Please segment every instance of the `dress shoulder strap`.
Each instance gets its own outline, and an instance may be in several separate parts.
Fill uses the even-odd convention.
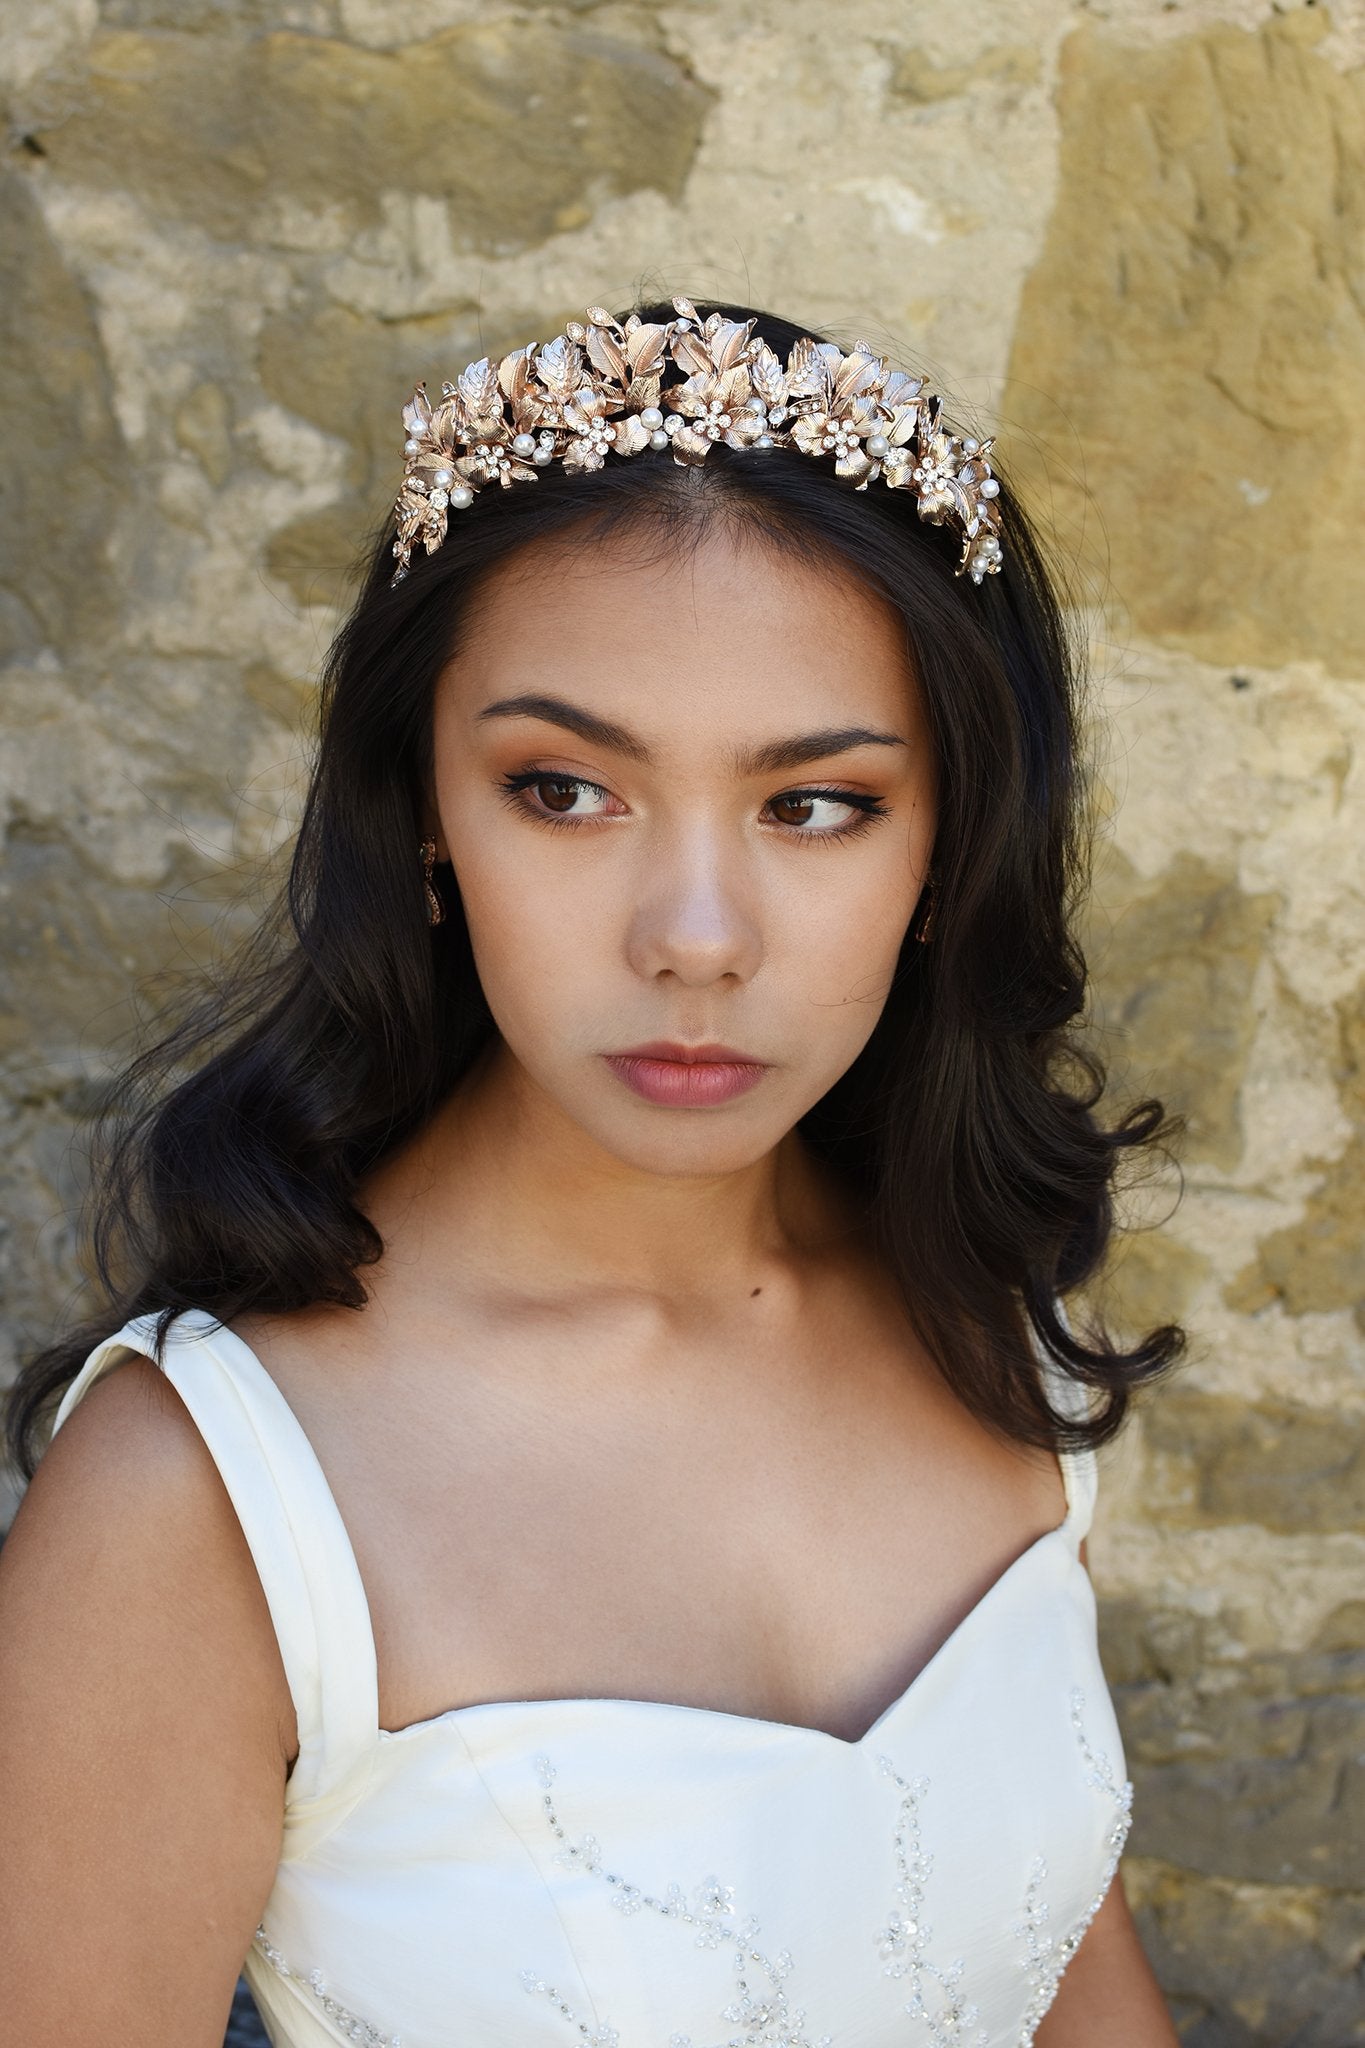
[[[1097,1498],[1099,1473],[1094,1450],[1071,1450],[1058,1453],[1067,1504],[1067,1528],[1076,1548],[1090,1530]],[[1090,1395],[1087,1388],[1064,1371],[1039,1345],[1036,1351],[1047,1395],[1055,1409],[1077,1420],[1087,1420],[1090,1413]],[[1055,1303],[1058,1318],[1069,1331],[1071,1323],[1059,1298]]]
[[[1098,1467],[1095,1451],[1087,1449],[1059,1451],[1058,1460],[1061,1468],[1067,1504],[1067,1526],[1077,1548],[1091,1528],[1098,1490]],[[1045,1369],[1049,1395],[1054,1407],[1078,1420],[1088,1419],[1089,1397],[1085,1387],[1050,1363]]]
[[[155,1314],[134,1319],[94,1349],[65,1393],[54,1422],[54,1433],[103,1373],[135,1352],[158,1361],[191,1415],[222,1477],[253,1557],[269,1607],[297,1717],[300,1751],[286,1786],[286,1820],[350,1790],[367,1775],[377,1743],[378,1711],[376,1656],[368,1603],[351,1543],[325,1475],[302,1426],[253,1350],[203,1310],[182,1311],[168,1330],[161,1358],[157,1360]]]

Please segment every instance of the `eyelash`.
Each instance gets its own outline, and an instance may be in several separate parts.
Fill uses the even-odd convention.
[[[782,790],[770,801],[824,799],[850,806],[859,814],[846,825],[810,831],[796,826],[779,826],[791,839],[827,843],[853,838],[866,830],[876,819],[888,815],[888,808],[879,798],[834,787],[801,787]],[[598,821],[551,814],[534,809],[522,799],[522,792],[542,781],[556,781],[606,797],[611,792],[584,777],[559,775],[533,768],[499,778],[498,789],[513,810],[553,829],[577,830]]]

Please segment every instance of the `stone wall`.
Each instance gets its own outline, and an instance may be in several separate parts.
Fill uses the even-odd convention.
[[[51,0],[7,8],[0,34],[8,123],[0,200],[5,882],[3,1286],[11,1355],[49,1329],[71,1298],[82,1129],[134,1021],[133,990],[173,983],[251,915],[255,869],[289,838],[315,674],[359,531],[384,512],[398,466],[397,408],[415,380],[553,331],[590,300],[624,305],[640,285],[762,304],[911,360],[999,445],[1067,560],[1106,733],[1097,784],[1106,816],[1090,935],[1105,1042],[1128,1092],[1154,1087],[1188,1114],[1182,1202],[1169,1182],[1132,1190],[1133,1235],[1105,1290],[1120,1320],[1187,1319],[1190,1362],[1109,1454],[1092,1558],[1137,1798],[1127,1882],[1186,2040],[1205,2048],[1365,2043],[1365,925],[1365,585],[1357,553],[1365,493],[1365,8],[1240,0],[1020,0],[1008,7],[906,0],[603,0]]]

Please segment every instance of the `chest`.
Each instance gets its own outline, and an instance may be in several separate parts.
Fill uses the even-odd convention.
[[[419,1339],[379,1359],[342,1361],[342,1398],[319,1399],[310,1381],[290,1390],[334,1489],[367,1589],[377,1645],[381,1727],[395,1730],[480,1701],[609,1697],[664,1701],[813,1727],[852,1741],[896,1698],[1003,1570],[1065,1512],[1056,1461],[1000,1442],[964,1410],[902,1331],[876,1326],[765,1330],[756,1321],[721,1342],[617,1319],[599,1328],[580,1321],[470,1331],[434,1356]]]

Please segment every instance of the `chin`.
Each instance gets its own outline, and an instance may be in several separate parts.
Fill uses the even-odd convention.
[[[794,1118],[753,1115],[738,1104],[703,1111],[666,1109],[642,1101],[608,1117],[600,1114],[575,1119],[599,1147],[627,1167],[663,1178],[688,1178],[738,1172],[764,1158],[786,1135]]]

